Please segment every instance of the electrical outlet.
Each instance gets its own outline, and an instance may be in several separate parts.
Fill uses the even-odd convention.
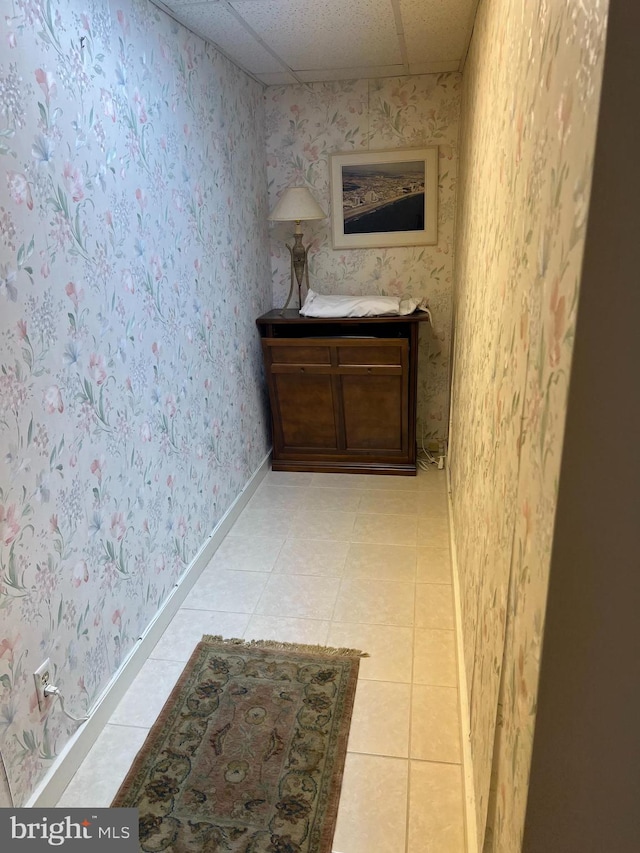
[[[39,708],[41,711],[46,709],[50,701],[50,697],[46,696],[44,691],[47,686],[51,684],[51,668],[50,659],[46,659],[34,673],[34,677],[36,692]]]

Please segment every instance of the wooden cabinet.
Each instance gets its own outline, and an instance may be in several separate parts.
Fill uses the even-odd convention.
[[[421,314],[405,317],[322,319],[301,317],[296,310],[270,311],[256,321],[261,332],[265,370],[271,406],[273,441],[273,469],[289,471],[331,471],[416,474],[416,450],[415,431],[418,325],[427,315]]]

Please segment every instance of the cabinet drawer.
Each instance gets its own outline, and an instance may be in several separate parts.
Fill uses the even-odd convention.
[[[398,366],[403,364],[403,356],[407,351],[407,341],[393,341],[387,344],[377,341],[373,343],[355,343],[351,345],[337,345],[337,366],[358,365]]]
[[[279,345],[273,342],[269,342],[268,346],[272,364],[331,364],[331,352],[329,347],[322,345],[318,346],[302,344],[297,343],[293,344],[288,341],[284,341]]]

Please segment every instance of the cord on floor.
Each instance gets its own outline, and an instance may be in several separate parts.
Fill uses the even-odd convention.
[[[431,465],[435,465],[441,471],[444,467],[444,463],[446,452],[440,454],[437,458],[425,447],[424,434],[424,424],[422,424],[421,431],[421,447],[418,454],[422,453],[427,458],[417,458],[417,464],[424,470],[430,470]],[[440,442],[441,446],[447,447],[445,442]]]

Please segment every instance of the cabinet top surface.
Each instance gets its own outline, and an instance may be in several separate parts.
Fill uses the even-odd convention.
[[[298,309],[273,309],[255,320],[258,325],[271,324],[324,324],[348,324],[379,323],[415,323],[429,320],[427,312],[417,311],[409,315],[390,315],[367,317],[333,317],[329,318],[307,317],[300,315]]]

